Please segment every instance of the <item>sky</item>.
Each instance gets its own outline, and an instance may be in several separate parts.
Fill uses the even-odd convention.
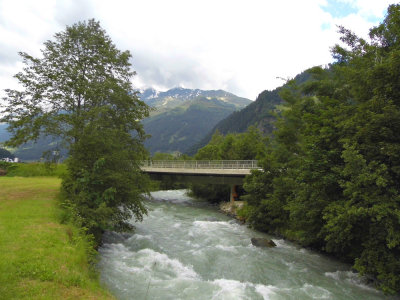
[[[39,58],[44,41],[53,39],[55,33],[63,31],[66,26],[93,18],[97,20],[121,51],[129,50],[132,55],[132,65],[137,74],[133,80],[134,87],[140,89],[151,87],[161,91],[176,87],[195,88],[210,90],[222,89],[254,101],[263,90],[272,90],[299,73],[313,66],[330,64],[332,60],[330,50],[339,40],[337,25],[342,25],[366,39],[369,29],[377,25],[384,19],[388,5],[399,2],[387,0],[173,0],[5,0],[0,0],[0,98],[5,95],[4,88],[19,88],[13,75],[22,70],[23,64],[18,52],[25,52]]]

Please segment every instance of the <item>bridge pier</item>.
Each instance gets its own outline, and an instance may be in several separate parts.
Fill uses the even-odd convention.
[[[230,200],[230,201],[233,205],[234,202],[238,197],[236,189],[237,185],[231,185]]]

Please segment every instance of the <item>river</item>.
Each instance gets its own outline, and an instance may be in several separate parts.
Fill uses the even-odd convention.
[[[146,202],[149,212],[142,223],[135,223],[136,229],[134,234],[105,233],[103,246],[99,249],[100,255],[99,268],[103,284],[119,299],[230,299],[383,299],[384,295],[366,284],[351,271],[349,266],[315,252],[304,249],[289,242],[254,231],[224,215],[206,203],[186,196],[184,189],[175,191],[161,191],[152,193],[153,199]],[[251,245],[251,237],[271,237],[278,246],[274,248],[258,248]]]

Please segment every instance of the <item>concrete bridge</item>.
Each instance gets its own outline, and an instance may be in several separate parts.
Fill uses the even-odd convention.
[[[231,186],[231,194],[230,198],[233,202],[237,196],[236,189],[236,185],[242,185],[244,177],[250,174],[252,169],[260,169],[256,160],[222,160],[204,161],[200,160],[178,161],[172,161],[155,160],[143,162],[141,169],[144,172],[149,174],[152,179],[158,180],[162,180],[168,177],[176,182],[186,182],[208,184],[226,184]]]

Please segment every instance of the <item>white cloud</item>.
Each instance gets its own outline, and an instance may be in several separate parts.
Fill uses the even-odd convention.
[[[165,89],[180,85],[188,88],[223,89],[254,100],[263,89],[272,89],[283,83],[275,77],[292,77],[309,67],[331,62],[330,47],[339,41],[335,24],[344,25],[362,36],[366,35],[370,27],[377,24],[369,22],[375,18],[382,20],[387,5],[395,1],[339,0],[348,1],[358,9],[358,13],[349,15],[341,19],[336,19],[322,9],[320,5],[327,4],[325,0],[290,1],[240,0],[206,0],[198,1],[176,0],[142,0],[126,1],[120,0],[108,1],[92,0],[68,1],[52,0],[44,1],[0,0],[0,90],[11,86],[11,76],[18,71],[18,51],[24,51],[37,56],[44,41],[52,38],[53,34],[78,21],[90,18],[100,20],[102,26],[121,50],[130,50],[133,55],[133,65],[138,74],[134,81],[138,87],[149,86]]]

